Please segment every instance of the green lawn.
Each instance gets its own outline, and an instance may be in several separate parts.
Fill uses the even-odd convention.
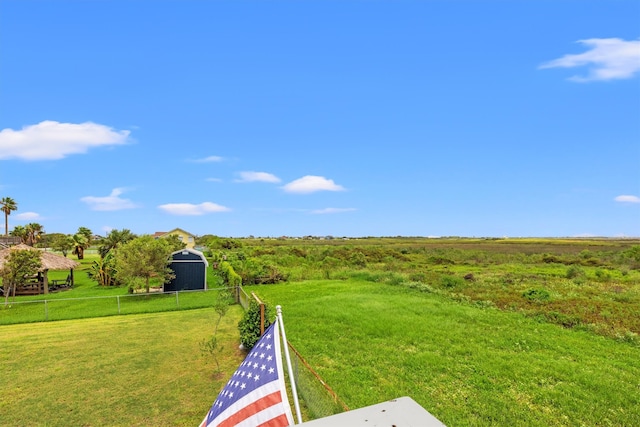
[[[570,330],[512,313],[460,304],[436,295],[396,286],[357,281],[310,281],[301,283],[255,287],[251,289],[268,302],[282,305],[288,338],[351,409],[409,395],[448,426],[564,426],[585,425],[640,426],[640,352],[639,347],[582,331]]]
[[[0,424],[5,426],[196,426],[202,421],[222,386],[228,379],[226,375],[215,375],[216,366],[211,356],[205,357],[200,348],[201,341],[211,336],[216,315],[212,308],[185,311],[5,326],[0,328]],[[237,348],[237,323],[243,310],[235,305],[221,322],[220,333],[226,344],[220,357],[222,369],[230,374],[236,369],[244,356]]]

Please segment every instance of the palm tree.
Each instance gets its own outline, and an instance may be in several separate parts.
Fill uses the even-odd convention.
[[[23,226],[19,225],[14,227],[10,234],[11,236],[18,237],[21,239],[21,243],[27,244],[28,234],[27,229]]]
[[[72,254],[77,255],[78,259],[84,259],[84,251],[91,245],[93,238],[93,233],[89,228],[85,227],[79,227],[77,232],[72,236],[74,243]]]
[[[89,240],[85,234],[78,232],[72,236],[73,240],[73,249],[72,254],[77,255],[78,260],[84,259],[84,253],[85,249],[89,246]]]
[[[9,197],[5,197],[0,200],[0,209],[5,215],[5,237],[8,236],[8,217],[11,213],[13,211],[17,210],[18,206],[14,199]]]
[[[137,236],[127,229],[118,230],[113,228],[105,238],[101,240],[101,244],[99,248],[100,257],[104,258],[110,250],[115,248],[132,240],[137,237]]]
[[[25,226],[27,237],[27,245],[34,246],[37,242],[37,241],[41,239],[44,233],[44,229],[42,225],[37,223],[30,223]]]

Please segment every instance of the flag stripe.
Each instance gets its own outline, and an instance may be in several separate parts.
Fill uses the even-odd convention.
[[[276,418],[274,418],[269,421],[266,422],[258,425],[257,427],[288,427],[290,424],[288,419],[286,415],[285,414],[281,414]]]
[[[231,427],[235,426],[244,420],[269,407],[278,404],[282,402],[282,398],[279,390],[257,400],[249,406],[246,407],[236,412],[228,418],[218,424],[218,427]]]
[[[238,427],[255,427],[261,425],[272,427],[279,427],[283,425],[286,426],[292,425],[291,421],[287,418],[284,418],[288,421],[283,424],[279,418],[282,414],[282,409],[281,404],[277,404],[255,414],[235,426]]]

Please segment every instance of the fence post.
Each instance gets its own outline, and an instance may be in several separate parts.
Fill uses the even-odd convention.
[[[178,309],[179,307],[179,300],[178,291],[176,291],[176,302]]]
[[[117,295],[117,299],[118,315],[122,314],[121,313],[120,302],[120,297],[121,296]]]
[[[47,300],[44,300],[45,314],[45,321],[48,321],[48,309]]]

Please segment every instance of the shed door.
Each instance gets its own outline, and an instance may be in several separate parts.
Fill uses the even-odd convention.
[[[205,289],[205,281],[206,267],[204,263],[200,262],[173,262],[170,266],[176,277],[169,283],[165,285],[165,291],[194,290]]]

